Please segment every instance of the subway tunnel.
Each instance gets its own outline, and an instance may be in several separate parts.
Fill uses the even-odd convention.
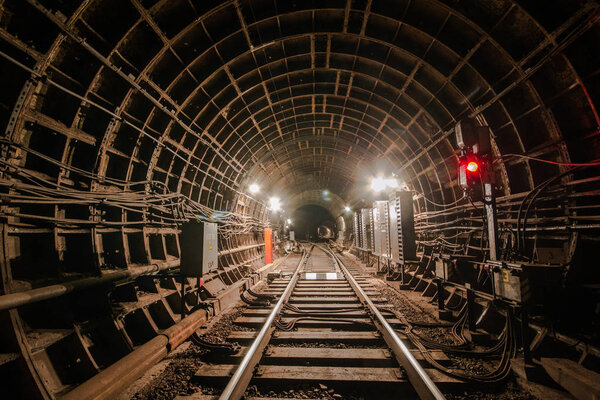
[[[492,258],[485,199],[470,197],[459,181],[464,154],[456,126],[486,127],[488,179],[494,193],[498,262],[559,266],[561,272],[555,298],[547,300],[536,323],[555,337],[543,347],[546,357],[574,357],[579,367],[598,372],[600,313],[598,254],[600,195],[600,8],[596,2],[580,0],[241,0],[0,0],[0,166],[2,241],[0,305],[0,375],[7,398],[59,399],[85,387],[86,398],[114,398],[145,371],[132,372],[120,385],[97,379],[154,343],[156,352],[135,367],[147,370],[230,304],[215,294],[256,284],[273,240],[276,260],[285,256],[279,245],[289,238],[288,218],[308,207],[324,209],[329,216],[332,243],[362,264],[388,276],[397,268],[391,260],[357,246],[354,216],[385,198],[371,190],[372,178],[387,177],[411,195],[417,256],[468,260],[470,269],[479,268]],[[201,276],[179,280],[183,225],[191,221],[218,224],[218,267]],[[202,318],[182,327],[182,310]],[[279,199],[281,211],[270,202]],[[201,306],[215,297],[209,309]]]

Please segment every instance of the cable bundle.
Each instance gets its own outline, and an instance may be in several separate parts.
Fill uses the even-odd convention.
[[[157,181],[148,181],[128,182],[102,177],[71,167],[76,172],[99,183],[106,183],[115,186],[114,190],[100,190],[90,191],[73,188],[67,188],[49,180],[35,175],[0,158],[0,162],[6,174],[11,175],[14,179],[0,181],[0,187],[6,188],[6,193],[1,194],[3,203],[18,206],[33,204],[38,205],[77,205],[95,207],[90,219],[60,218],[6,210],[2,210],[2,214],[23,218],[74,226],[113,226],[154,225],[174,227],[191,219],[215,222],[219,223],[219,232],[224,236],[254,232],[265,227],[267,223],[250,216],[228,211],[218,211],[194,201],[179,193],[172,193],[164,183]],[[142,215],[139,221],[109,221],[100,219],[110,207]],[[52,158],[39,154],[43,158],[51,162]],[[131,190],[136,187],[140,190]]]
[[[300,314],[335,314],[347,312],[357,311],[357,309],[355,308],[339,309],[335,309],[335,312],[332,312],[332,310],[324,309],[319,309],[303,310],[294,305],[286,303],[282,306],[284,310]]]
[[[272,304],[269,300],[265,299],[260,300],[258,299],[254,300],[246,297],[244,292],[240,293],[240,298],[244,303],[249,305],[252,306],[264,307],[268,307]]]
[[[236,354],[241,348],[240,344],[234,343],[212,343],[202,338],[195,333],[191,337],[192,342],[198,346],[202,348],[206,349],[212,352],[218,351],[227,354],[231,355],[232,354]]]
[[[276,319],[274,324],[278,328],[285,331],[291,331],[295,326],[297,322],[305,320],[316,321],[323,321],[330,322],[335,321],[344,322],[357,325],[364,326],[373,327],[373,324],[370,322],[366,322],[350,319],[330,318],[320,317],[306,316],[298,317],[292,318],[287,321],[284,321],[280,318]]]
[[[451,332],[457,343],[455,344],[443,344],[421,336],[414,332],[412,328],[418,324],[409,322],[405,317],[401,315],[397,316],[401,321],[405,328],[401,331],[417,348],[428,362],[434,367],[448,375],[458,378],[481,383],[488,383],[501,381],[507,376],[510,371],[510,360],[515,357],[517,348],[515,335],[512,323],[511,315],[507,315],[505,327],[496,344],[490,348],[482,351],[478,351],[472,350],[472,343],[469,342],[464,335],[464,327],[467,319],[466,304],[462,310],[456,323],[452,325]],[[486,374],[474,374],[446,367],[437,362],[430,353],[428,349],[438,349],[448,353],[477,356],[490,356],[501,352],[501,358],[499,363],[494,370]]]

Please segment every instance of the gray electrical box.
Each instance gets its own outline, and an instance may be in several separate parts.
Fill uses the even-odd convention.
[[[378,256],[389,258],[389,229],[388,206],[388,201],[377,201],[373,203],[373,225],[374,249],[373,253]]]
[[[361,227],[362,232],[361,236],[362,240],[362,250],[367,251],[373,251],[373,233],[372,228],[373,226],[372,209],[361,209]]]
[[[354,232],[354,237],[355,247],[362,250],[363,248],[362,233],[362,222],[361,213],[359,212],[355,212],[354,215],[354,222],[353,226]]]
[[[563,268],[559,265],[525,264],[486,260],[487,268],[493,271],[495,295],[502,298],[515,301],[521,303],[546,304],[557,292],[560,288],[562,280]]]
[[[390,249],[392,260],[397,263],[404,264],[406,260],[416,260],[416,238],[414,226],[414,215],[412,193],[407,191],[398,191],[390,194],[389,209]]]
[[[218,268],[218,248],[217,223],[199,222],[187,222],[181,226],[180,242],[181,254],[180,270],[183,275],[188,276],[201,276]]]

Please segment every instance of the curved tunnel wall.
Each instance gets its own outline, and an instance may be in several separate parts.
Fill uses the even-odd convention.
[[[2,163],[3,293],[79,277],[154,265],[158,268],[176,268],[179,259],[177,223],[195,214],[206,218],[220,213],[232,223],[222,230],[221,249],[232,250],[260,243],[258,229],[268,219],[264,196],[255,199],[246,192],[247,183],[259,181],[265,193],[279,192],[297,207],[312,201],[322,188],[331,191],[334,208],[369,204],[361,172],[383,159],[416,194],[417,228],[423,239],[451,230],[471,254],[481,255],[479,216],[466,204],[448,208],[463,195],[455,183],[457,160],[452,129],[460,119],[470,116],[491,127],[504,242],[510,242],[521,198],[548,179],[568,171],[568,167],[508,155],[525,155],[557,162],[587,163],[598,159],[600,64],[596,49],[600,34],[597,3],[580,1],[533,1],[347,0],[305,1],[251,0],[229,1],[154,0],[24,1],[3,1],[0,14]],[[87,309],[78,309],[76,297],[3,313],[8,329],[23,333],[22,342],[7,344],[3,352],[20,356],[24,369],[34,370],[45,363],[34,354],[36,332],[62,331],[59,341],[88,340],[96,346],[85,374],[71,376],[60,386],[38,381],[43,396],[52,397],[84,380],[131,350],[123,338],[104,291],[86,297]],[[596,244],[597,168],[579,168],[562,177],[563,191],[552,188],[532,214],[534,229],[527,231],[529,257],[539,259],[539,248],[560,249],[562,262],[585,258]],[[260,246],[220,258],[222,267],[260,261]],[[576,282],[596,277],[582,262],[574,266]],[[59,307],[70,311],[59,321],[39,317]],[[123,346],[103,360],[101,348]],[[79,325],[94,320],[82,335]],[[247,222],[255,229],[240,228]],[[113,337],[100,337],[107,330]]]

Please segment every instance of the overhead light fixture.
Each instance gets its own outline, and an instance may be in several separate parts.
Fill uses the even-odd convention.
[[[271,197],[269,200],[269,205],[270,205],[269,209],[274,212],[280,211],[281,209],[281,202],[279,198],[275,197]]]
[[[253,194],[255,194],[259,192],[260,190],[260,186],[258,184],[254,183],[250,185],[249,186],[249,191]]]
[[[352,210],[351,209],[349,206],[345,206],[344,209],[345,212],[348,213]]]
[[[376,193],[385,190],[386,187],[384,178],[382,177],[375,177],[371,179],[370,185],[370,189]]]
[[[376,193],[389,189],[397,188],[399,186],[397,179],[393,178],[385,178],[381,176],[371,178],[370,189]]]
[[[393,189],[398,188],[399,185],[397,179],[393,178],[387,178],[385,180],[387,188],[391,188]]]

